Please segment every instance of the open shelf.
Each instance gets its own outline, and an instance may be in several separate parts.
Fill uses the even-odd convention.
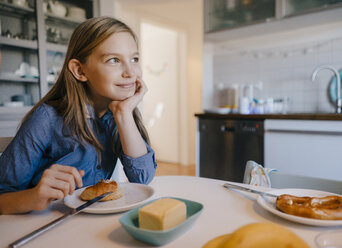
[[[0,73],[0,81],[5,82],[10,82],[27,83],[37,83],[39,82],[38,78],[27,78],[18,76],[14,74],[12,75],[4,75]]]
[[[31,94],[33,102],[38,102],[48,91],[55,82],[48,81],[50,72],[57,73],[63,64],[64,58],[67,51],[67,43],[74,29],[82,22],[83,15],[78,15],[71,12],[70,16],[58,16],[59,12],[52,13],[53,8],[49,6],[55,0],[0,0],[0,56],[2,59],[2,66],[0,74],[0,106],[9,101],[11,96],[17,94]],[[68,9],[73,7],[83,9],[85,13],[85,18],[91,18],[99,15],[98,0],[60,0],[58,3]],[[27,63],[30,68],[39,70],[39,77],[30,76],[30,72],[26,72],[27,76],[23,77],[14,73],[20,69],[22,62]],[[10,110],[15,108],[6,108]],[[33,74],[37,76],[37,72]]]
[[[11,14],[15,16],[25,15],[29,15],[34,16],[35,12],[36,11],[32,8],[28,7],[24,7],[17,5],[8,3],[0,2],[0,7],[1,9],[0,13],[5,12],[6,12],[6,15]]]
[[[30,49],[36,50],[38,48],[38,44],[36,40],[29,40],[17,39],[2,37],[0,35],[0,44],[3,45],[16,47]]]

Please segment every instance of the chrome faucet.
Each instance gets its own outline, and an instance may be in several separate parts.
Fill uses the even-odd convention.
[[[324,65],[325,66],[320,66],[316,68],[312,74],[312,81],[314,81],[318,72],[323,69],[326,69],[331,71],[335,74],[337,81],[336,85],[337,87],[337,96],[335,110],[336,113],[341,113],[342,104],[341,95],[341,85],[340,87],[341,82],[340,75],[338,71],[333,67],[332,66],[328,66]]]

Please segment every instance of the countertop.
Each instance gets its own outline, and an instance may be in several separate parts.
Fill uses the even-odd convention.
[[[307,242],[310,247],[314,247],[314,239],[321,231],[337,229],[334,227],[326,227],[310,226],[289,221],[272,214],[257,204],[255,194],[227,189],[222,186],[226,181],[198,177],[182,176],[159,176],[154,178],[150,185],[156,190],[153,198],[170,196],[183,198],[199,202],[204,205],[203,211],[190,230],[186,232],[176,239],[162,247],[202,247],[206,242],[219,235],[230,233],[244,225],[255,222],[273,222],[291,230]],[[123,213],[109,214],[94,214],[80,213],[55,227],[25,245],[25,248],[36,247],[99,247],[103,248],[110,247],[151,247],[132,238],[122,227],[119,220]],[[8,215],[0,215],[0,247],[5,247],[10,243],[39,227],[60,216],[67,210],[62,201],[55,201],[48,209],[40,212],[32,212],[28,214]],[[256,187],[267,192],[268,188]]]
[[[342,120],[342,114],[326,113],[299,113],[277,114],[226,114],[204,113],[196,113],[195,116],[199,118],[212,119],[235,119],[254,120],[277,119],[302,120]]]

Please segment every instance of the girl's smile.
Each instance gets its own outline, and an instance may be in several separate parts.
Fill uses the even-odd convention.
[[[133,86],[135,88],[136,87],[136,83],[134,82],[130,83],[126,83],[120,84],[114,84],[117,86],[124,89],[131,89]]]

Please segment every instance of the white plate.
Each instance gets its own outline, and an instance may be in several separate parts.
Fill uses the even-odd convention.
[[[277,209],[275,204],[276,198],[274,197],[258,196],[257,201],[259,205],[268,211],[278,216],[286,219],[292,221],[297,222],[302,224],[318,226],[337,226],[342,225],[342,220],[324,220],[314,219],[296,216],[284,213]],[[269,191],[268,192],[276,195],[287,194],[298,196],[324,197],[330,195],[337,195],[332,193],[321,191],[305,189],[296,189],[281,189]]]
[[[131,183],[119,183],[119,187],[123,190],[123,195],[120,199],[109,201],[101,202],[97,202],[82,210],[84,212],[97,214],[114,213],[126,211],[130,209],[134,208],[142,204],[148,200],[154,193],[154,189],[151,187],[143,184]],[[77,190],[71,195],[64,198],[64,204],[71,208],[76,208],[86,202],[80,199],[80,195],[85,188],[82,188]]]

